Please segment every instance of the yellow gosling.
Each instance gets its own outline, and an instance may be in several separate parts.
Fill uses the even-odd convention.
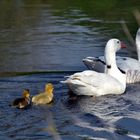
[[[37,105],[40,104],[50,104],[48,103],[52,102],[53,98],[53,92],[54,88],[52,84],[50,83],[49,83],[45,85],[45,91],[44,92],[39,94],[35,96],[33,96],[32,101],[33,103]]]
[[[13,101],[12,106],[16,107],[20,109],[24,109],[30,106],[31,105],[30,94],[29,89],[24,89],[23,93],[23,97],[22,98],[18,98]]]

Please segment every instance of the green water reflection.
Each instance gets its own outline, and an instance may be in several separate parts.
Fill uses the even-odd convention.
[[[125,1],[119,0],[68,0],[17,0],[10,1],[8,0],[1,0],[0,3],[0,65],[0,71],[4,72],[19,71],[33,71],[56,70],[81,70],[85,68],[81,61],[85,57],[91,55],[102,55],[105,43],[109,38],[113,37],[117,37],[128,42],[128,41],[122,30],[120,23],[123,18],[126,22],[134,38],[138,26],[134,17],[133,12],[136,9],[140,10],[139,0],[123,0]],[[124,54],[127,55],[127,52]]]

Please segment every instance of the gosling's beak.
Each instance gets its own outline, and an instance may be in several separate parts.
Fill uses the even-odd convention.
[[[122,41],[121,44],[121,48],[127,48],[127,47]]]

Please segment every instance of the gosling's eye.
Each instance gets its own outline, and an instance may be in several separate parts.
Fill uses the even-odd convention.
[[[117,44],[121,43],[119,42],[121,41],[117,41]]]

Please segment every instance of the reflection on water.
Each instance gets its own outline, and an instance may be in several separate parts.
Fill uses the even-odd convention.
[[[139,118],[140,114],[139,97],[140,99],[139,89],[139,85],[130,85],[125,94],[118,96],[112,96],[114,95],[100,97],[96,98],[88,97],[83,97],[85,96],[75,98],[69,97],[69,95],[66,87],[58,81],[62,80],[64,75],[68,75],[70,73],[54,73],[52,74],[36,74],[23,76],[0,78],[0,102],[0,139],[8,140],[9,139],[39,139],[43,140],[48,139],[64,140],[68,139],[81,140],[85,139],[114,140],[134,140],[140,138],[140,122]],[[23,110],[12,108],[9,104],[16,98],[21,96],[21,91],[25,88],[29,88],[32,96],[36,94],[44,89],[44,85],[51,81],[54,85],[55,89],[54,96],[54,102],[48,105],[33,106],[27,110]]]
[[[120,25],[122,18],[126,20],[134,36],[137,28],[135,22],[132,12],[135,8],[139,8],[139,1],[130,0],[127,4],[124,2],[116,0],[92,1],[93,0],[85,1],[73,1],[58,0],[57,2],[53,0],[45,1],[39,0],[35,1],[31,0],[27,1],[17,0],[13,1],[3,0],[0,3],[0,18],[1,16],[0,25],[0,71],[9,71],[7,72],[16,71],[16,72],[23,71],[36,71],[59,70],[81,70],[85,68],[81,61],[84,57],[93,55],[96,56],[103,54],[104,46],[107,40],[112,37],[117,37],[121,39],[126,40],[125,36]],[[108,3],[107,7],[104,3]]]

